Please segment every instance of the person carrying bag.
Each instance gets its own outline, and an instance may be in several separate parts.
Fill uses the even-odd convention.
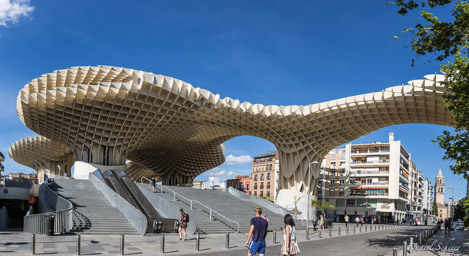
[[[295,224],[293,218],[290,214],[286,214],[284,218],[285,227],[284,234],[284,240],[281,249],[281,255],[289,255],[293,256],[300,252],[299,248],[296,241],[296,233]]]

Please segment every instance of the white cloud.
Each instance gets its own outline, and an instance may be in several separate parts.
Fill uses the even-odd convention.
[[[23,16],[29,16],[34,9],[30,4],[30,0],[0,0],[0,26],[6,27],[10,24],[18,23],[20,18]]]
[[[229,176],[233,176],[234,174],[234,172],[233,171],[229,171],[227,175]]]
[[[225,170],[221,170],[217,172],[212,172],[211,175],[216,176],[221,176],[226,175],[226,171]]]
[[[230,155],[226,157],[226,163],[229,165],[243,164],[251,162],[253,160],[249,155],[233,156],[231,153]]]

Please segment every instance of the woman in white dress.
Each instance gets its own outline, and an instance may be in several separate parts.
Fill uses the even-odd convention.
[[[281,255],[289,255],[293,256],[300,252],[300,251],[296,242],[296,232],[295,225],[293,217],[289,214],[286,214],[284,218],[285,228],[286,229],[282,230],[284,233],[283,239],[284,238],[283,244],[281,248]]]

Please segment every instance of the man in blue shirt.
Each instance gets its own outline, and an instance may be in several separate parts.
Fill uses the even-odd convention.
[[[256,207],[255,212],[255,217],[251,219],[250,224],[250,228],[247,240],[244,246],[247,247],[250,240],[252,236],[252,243],[249,250],[248,255],[249,256],[255,255],[259,252],[259,256],[264,256],[266,247],[265,238],[267,234],[268,223],[266,219],[262,218],[262,207]]]

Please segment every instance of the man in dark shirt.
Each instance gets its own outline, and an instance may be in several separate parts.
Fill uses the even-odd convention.
[[[249,256],[255,255],[259,252],[259,256],[264,256],[266,247],[265,238],[267,234],[268,223],[266,219],[262,218],[262,207],[256,207],[255,212],[255,217],[251,219],[250,224],[250,228],[247,240],[244,246],[248,247],[249,240],[250,240],[252,236],[252,243],[249,250],[248,255]]]

